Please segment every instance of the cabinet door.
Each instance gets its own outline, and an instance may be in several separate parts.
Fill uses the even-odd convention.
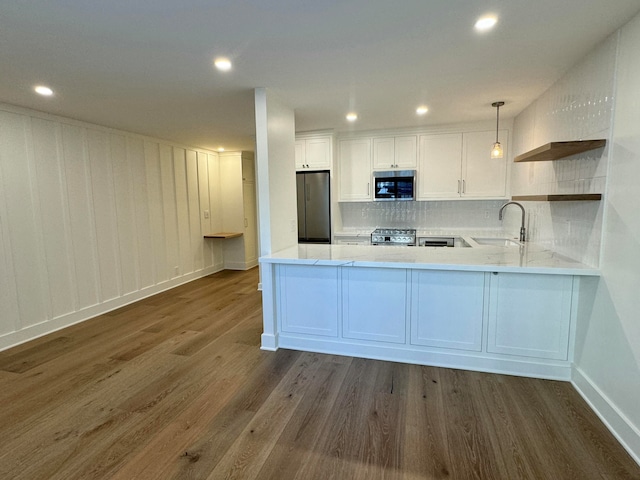
[[[566,360],[568,355],[569,332],[571,313],[572,287],[573,276],[560,275],[495,273],[490,276],[489,322],[487,352],[551,359]]]
[[[320,138],[314,138],[306,139],[306,164],[309,169],[331,169],[332,147],[332,139],[329,137],[322,137]]]
[[[403,269],[367,268],[357,268],[343,268],[342,284],[343,312],[343,337],[347,338],[396,343],[405,343],[405,339],[407,308],[407,272]]]
[[[415,168],[417,164],[417,136],[413,135],[405,136],[395,137],[395,149],[394,156],[396,168],[404,169]]]
[[[371,200],[371,138],[363,139],[349,139],[341,140],[339,144],[339,173],[340,201],[364,201]]]
[[[338,297],[339,293],[338,284],[338,267],[320,266],[280,265],[278,269],[279,294],[278,305],[279,320],[283,332],[319,335],[336,337],[338,330],[339,306]]]
[[[296,170],[301,170],[306,168],[305,142],[305,140],[295,140],[295,166]]]
[[[492,197],[503,198],[506,194],[506,183],[508,152],[508,131],[500,131],[499,138],[504,150],[504,157],[500,159],[490,159],[490,151],[495,139],[495,132],[478,132],[464,133],[463,138],[462,197]]]
[[[459,198],[461,189],[462,134],[444,134],[440,135],[420,135],[418,179],[417,184],[418,192],[417,199],[444,198]]]
[[[412,282],[411,311],[411,344],[475,351],[481,351],[484,304],[484,290],[485,276],[484,272],[414,271]]]
[[[386,170],[395,168],[395,141],[394,137],[386,137],[382,138],[373,138],[373,168],[375,169]]]

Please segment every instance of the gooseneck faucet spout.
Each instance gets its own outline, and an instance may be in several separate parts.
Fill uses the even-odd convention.
[[[513,204],[517,206],[521,209],[522,213],[521,225],[520,232],[520,236],[519,238],[520,242],[525,242],[526,233],[525,224],[525,210],[523,206],[517,202],[511,201],[506,203],[500,208],[499,213],[499,220],[503,220],[503,212],[506,206]]]

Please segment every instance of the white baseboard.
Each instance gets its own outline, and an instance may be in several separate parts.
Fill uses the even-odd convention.
[[[222,265],[214,265],[214,266],[165,281],[161,283],[94,305],[32,325],[23,329],[0,336],[0,351],[10,348],[35,339],[117,309],[143,299],[192,281],[218,272],[222,270]]]
[[[574,387],[620,443],[636,462],[640,465],[640,431],[619,409],[608,397],[591,379],[584,371],[574,365],[572,371],[572,377],[571,382]]]
[[[241,270],[243,271],[248,270],[257,266],[258,264],[257,259],[256,261],[250,262],[225,262],[224,264],[224,268],[230,270]]]
[[[278,334],[272,335],[274,334],[267,334],[263,333],[261,336],[261,350],[272,351],[277,351],[279,347]]]

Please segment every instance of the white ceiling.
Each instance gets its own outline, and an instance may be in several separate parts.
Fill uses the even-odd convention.
[[[2,0],[0,4],[0,101],[200,147],[253,150],[254,133],[253,88],[269,87],[295,110],[297,131],[397,128],[495,119],[492,101],[505,100],[501,118],[514,117],[585,54],[640,10],[640,0],[139,0]],[[476,19],[484,13],[497,13],[500,22],[492,32],[478,35],[472,27]],[[211,67],[214,56],[230,56],[235,67],[224,75]],[[51,86],[57,94],[49,99],[34,95],[32,87],[40,82]],[[352,126],[343,118],[348,110],[356,110],[361,118]],[[415,116],[416,105],[426,103],[431,111],[424,117]]]

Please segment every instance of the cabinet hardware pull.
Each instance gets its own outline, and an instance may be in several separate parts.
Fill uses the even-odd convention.
[[[461,192],[461,183],[459,179],[457,182],[458,185],[457,189],[457,193],[460,194]]]
[[[466,193],[466,181],[464,180],[462,180],[462,193]]]

